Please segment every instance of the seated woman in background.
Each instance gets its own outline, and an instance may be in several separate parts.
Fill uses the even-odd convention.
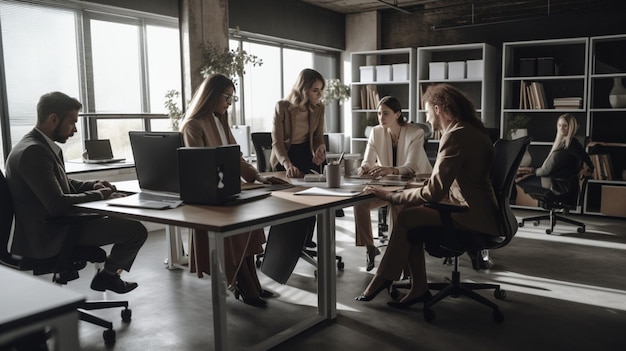
[[[371,132],[366,148],[363,160],[359,169],[359,175],[377,177],[389,175],[409,175],[431,173],[432,169],[424,149],[424,130],[414,124],[409,124],[401,112],[402,108],[400,102],[395,97],[385,96],[378,102],[378,115],[379,125],[375,126]],[[377,198],[354,206],[356,241],[356,246],[366,246],[366,253],[367,271],[371,271],[375,265],[375,257],[381,253],[374,244],[373,239],[371,217],[371,210],[377,208],[389,205],[387,201]],[[398,208],[391,205],[390,214],[390,223],[392,227]]]
[[[570,179],[579,174],[583,163],[587,165],[590,170],[594,169],[593,163],[581,144],[574,136],[579,127],[578,123],[574,115],[568,113],[560,116],[557,121],[556,130],[556,136],[551,149],[548,155],[540,168],[534,169],[531,167],[520,167],[516,184],[527,193],[547,189],[558,195],[567,194],[570,189]]]
[[[197,89],[191,101],[180,129],[186,147],[210,147],[237,144],[228,124],[228,109],[233,101],[236,101],[235,87],[232,81],[224,75],[216,74],[206,78]],[[253,255],[262,253],[265,236],[263,229],[257,229],[250,232],[224,238],[225,268],[225,273],[230,289],[234,290],[237,300],[241,294],[244,303],[256,306],[263,306],[267,303],[262,297],[270,297],[272,293],[262,289],[257,274]],[[193,230],[190,239],[190,272],[196,272],[200,278],[203,272],[210,275],[210,261],[208,243],[208,235],[207,231]],[[259,181],[263,183],[271,182],[261,175],[255,168],[240,157],[241,169],[241,177],[248,182]]]
[[[422,187],[407,189],[398,193],[390,192],[381,187],[367,186],[365,191],[370,192],[380,199],[405,206],[398,213],[388,246],[384,254],[377,272],[363,293],[356,300],[369,301],[385,288],[389,288],[393,280],[397,280],[406,265],[410,267],[411,289],[400,302],[388,302],[391,307],[406,308],[416,303],[428,300],[431,296],[428,289],[425,265],[424,242],[429,232],[418,229],[424,227],[443,226],[438,211],[422,206],[426,202],[438,202],[443,201],[455,204],[468,206],[468,211],[452,214],[455,226],[469,230],[496,236],[500,234],[500,222],[498,218],[498,204],[489,178],[489,174],[494,155],[493,144],[481,120],[477,117],[474,105],[461,91],[448,84],[430,85],[423,96],[427,119],[434,129],[442,132],[436,161],[430,178],[424,182]],[[417,233],[409,237],[408,232],[415,228]]]

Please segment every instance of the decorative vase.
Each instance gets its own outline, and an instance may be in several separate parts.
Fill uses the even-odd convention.
[[[612,108],[622,108],[626,107],[626,88],[623,86],[621,77],[613,77],[614,81],[613,86],[609,94],[609,101]]]

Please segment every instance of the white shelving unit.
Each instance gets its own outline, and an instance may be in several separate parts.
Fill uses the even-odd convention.
[[[483,43],[421,47],[417,48],[417,87],[419,96],[425,91],[428,85],[439,83],[448,83],[466,93],[476,107],[478,113],[487,127],[497,127],[495,92],[496,82],[496,71],[492,68],[496,67],[496,51],[493,46]],[[452,77],[446,74],[445,78],[430,76],[430,64],[440,62],[451,63],[449,62],[463,63],[469,61],[474,61],[465,66],[465,74],[457,77]],[[426,122],[426,117],[421,101],[417,117],[419,122]]]
[[[590,37],[589,87],[588,102],[588,124],[587,133],[591,144],[599,144],[597,151],[607,154],[611,161],[609,167],[610,179],[593,179],[588,182],[583,211],[587,214],[626,217],[626,180],[623,173],[626,168],[626,115],[626,106],[612,106],[609,99],[610,92],[616,80],[621,80],[623,85],[626,81],[626,35]],[[592,152],[593,146],[588,149]]]
[[[351,90],[352,118],[346,122],[345,130],[350,131],[351,153],[364,153],[367,140],[364,131],[368,120],[377,122],[377,111],[374,104],[368,103],[362,96],[361,91],[373,90],[377,91],[379,97],[391,95],[399,99],[403,108],[403,114],[411,121],[415,121],[416,105],[415,84],[415,48],[400,48],[382,50],[355,52],[351,53],[351,63],[352,77]],[[372,80],[366,78],[369,73],[362,74],[362,67],[386,65],[405,64],[407,74],[402,77],[385,76],[383,81],[379,76]]]

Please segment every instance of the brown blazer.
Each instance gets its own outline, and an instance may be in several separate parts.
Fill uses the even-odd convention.
[[[225,272],[228,282],[232,282],[242,256],[248,256],[264,252],[262,245],[266,241],[263,229],[258,229],[251,232],[250,241],[246,247],[248,237],[247,233],[231,236],[224,239],[225,262],[226,260]],[[205,117],[184,120],[180,129],[183,136],[184,144],[190,147],[207,146],[211,147],[223,145],[221,141],[214,117],[209,115]],[[190,240],[190,272],[196,272],[200,278],[205,273],[210,274],[210,262],[208,242],[208,232],[194,230]],[[258,171],[241,157],[241,176],[248,182],[253,182]],[[227,123],[222,119],[222,125],[229,144],[237,144]]]
[[[291,137],[293,134],[295,126],[294,119],[300,107],[292,105],[289,101],[281,100],[276,104],[273,123],[272,136],[272,149],[270,159],[270,163],[273,169],[279,165],[284,165],[285,161],[289,160],[288,151],[291,145]],[[324,140],[323,136],[325,125],[325,105],[316,105],[310,113],[309,118],[309,143],[311,147],[311,157],[313,157],[314,153],[318,146],[324,144]]]
[[[455,122],[442,136],[436,161],[431,176],[421,188],[408,189],[400,193],[391,194],[390,201],[395,204],[421,205],[425,202],[445,202],[469,206],[469,211],[461,213],[454,213],[453,218],[457,225],[467,229],[493,235],[500,235],[500,223],[496,198],[489,177],[489,173],[494,154],[493,146],[488,135],[481,132],[475,128],[462,122]]]

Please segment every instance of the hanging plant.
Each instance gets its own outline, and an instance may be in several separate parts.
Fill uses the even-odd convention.
[[[231,78],[240,77],[245,74],[245,66],[250,63],[254,66],[261,66],[263,63],[261,59],[255,55],[249,55],[246,51],[239,48],[235,50],[222,50],[210,43],[206,43],[201,46],[203,64],[201,68],[201,75],[205,78],[209,75],[217,73],[223,74]]]

